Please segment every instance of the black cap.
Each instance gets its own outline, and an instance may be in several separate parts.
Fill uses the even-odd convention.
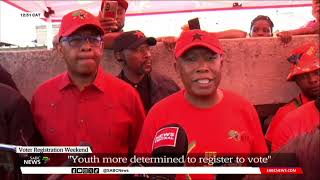
[[[155,38],[153,37],[146,37],[141,31],[137,30],[135,31],[130,31],[122,33],[119,37],[116,38],[113,44],[113,47],[114,51],[121,51],[125,49],[132,49],[136,48],[142,44],[146,42],[149,46],[153,46],[156,45],[157,42]]]

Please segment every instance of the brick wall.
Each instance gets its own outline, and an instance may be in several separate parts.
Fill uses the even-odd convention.
[[[313,35],[308,36],[299,36],[294,38],[292,42],[285,46],[281,44],[278,38],[258,38],[238,39],[222,40],[221,42],[226,53],[224,60],[221,87],[239,93],[251,101],[254,105],[269,104],[277,104],[287,102],[296,95],[299,91],[295,84],[286,82],[286,77],[289,71],[289,64],[286,59],[291,50],[299,45],[309,41],[319,42],[319,36]],[[61,72],[65,71],[65,66],[63,60],[54,52],[47,50],[36,50],[20,51],[16,50],[14,51],[0,51],[0,63],[12,74],[14,79],[23,95],[30,99],[34,90],[38,85]],[[171,51],[167,50],[160,42],[153,50],[153,69],[158,72],[163,73],[171,77],[180,85],[182,85],[176,74],[173,65],[175,60]],[[104,60],[102,65],[105,70],[116,75],[120,69],[119,64],[113,59],[113,51],[109,50],[105,50]]]

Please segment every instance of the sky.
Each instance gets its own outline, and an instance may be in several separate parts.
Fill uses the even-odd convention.
[[[311,7],[267,9],[241,10],[215,11],[200,12],[186,13],[165,14],[157,15],[131,16],[126,17],[126,24],[124,30],[127,31],[140,29],[148,36],[152,36],[156,37],[163,36],[178,36],[181,31],[180,27],[186,23],[190,19],[197,17],[200,19],[201,28],[208,31],[220,31],[230,29],[238,29],[249,32],[250,24],[251,20],[258,15],[269,15],[275,26],[274,31],[279,30],[279,31],[292,29],[300,27],[306,24],[308,21],[313,20],[311,13]],[[38,17],[21,17],[21,11],[12,6],[0,1],[0,41],[18,45],[21,46],[33,45],[32,41],[36,39],[36,26],[42,25],[46,25],[46,23]],[[32,14],[36,14],[40,12],[32,12]]]

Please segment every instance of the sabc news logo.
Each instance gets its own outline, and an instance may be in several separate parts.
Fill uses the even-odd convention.
[[[74,174],[99,174],[99,168],[71,168],[71,173]]]
[[[47,164],[50,159],[49,157],[43,156],[44,157],[40,156],[31,156],[29,157],[27,158],[29,159],[24,159],[23,162],[24,165],[43,165]]]

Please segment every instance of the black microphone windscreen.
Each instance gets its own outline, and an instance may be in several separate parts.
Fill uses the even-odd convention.
[[[162,158],[164,162],[154,163],[153,166],[184,166],[185,162],[185,159],[187,155],[188,147],[188,139],[185,131],[180,125],[176,124],[170,124],[160,128],[156,133],[153,141],[152,150],[152,158]],[[154,174],[150,175],[150,179],[154,179],[171,180],[175,179],[175,174]]]
[[[165,156],[168,157],[177,158],[186,157],[188,149],[188,139],[185,131],[180,125],[176,124],[170,124],[165,126],[164,126],[158,130],[155,136],[153,141],[152,152],[152,157],[161,157]],[[174,166],[178,166],[176,165],[171,165]]]

